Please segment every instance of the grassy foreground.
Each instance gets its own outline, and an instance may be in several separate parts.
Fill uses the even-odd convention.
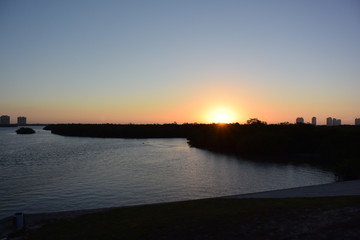
[[[357,239],[360,234],[360,197],[328,197],[324,198],[260,199],[227,199],[223,198],[187,201],[181,202],[116,208],[105,212],[85,215],[72,219],[49,222],[39,229],[35,230],[28,230],[21,235],[26,239],[148,239]]]

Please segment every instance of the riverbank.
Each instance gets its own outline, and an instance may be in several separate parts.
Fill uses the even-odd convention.
[[[223,239],[237,239],[241,237],[248,239],[310,238],[323,239],[356,239],[360,233],[360,180],[351,181],[258,193],[232,196],[228,197],[168,203],[114,208],[25,215],[25,223],[28,230],[12,235],[15,239],[86,239]],[[284,198],[279,198],[281,193],[292,193]],[[319,193],[314,197],[311,193]]]

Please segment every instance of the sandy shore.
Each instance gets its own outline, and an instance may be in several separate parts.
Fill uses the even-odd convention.
[[[281,198],[304,197],[317,197],[340,196],[351,196],[360,195],[360,180],[354,180],[352,181],[348,181],[302,187],[287,189],[270,191],[246,194],[227,196],[224,198]],[[86,214],[105,211],[109,210],[114,208],[104,208],[102,209],[96,209],[72,211],[56,212],[52,213],[24,214],[24,223],[27,228],[35,228],[48,221],[59,219],[66,219],[75,217]],[[9,217],[0,220],[0,238],[15,230],[14,217]]]

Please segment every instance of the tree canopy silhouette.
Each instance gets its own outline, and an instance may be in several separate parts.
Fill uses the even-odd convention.
[[[260,119],[254,118],[250,118],[252,119],[247,120],[247,124],[262,124],[266,125],[267,123],[267,122],[259,120]]]

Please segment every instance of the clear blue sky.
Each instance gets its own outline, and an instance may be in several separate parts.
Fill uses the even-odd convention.
[[[0,115],[10,115],[13,121],[17,116],[24,115],[32,122],[110,122],[117,123],[210,122],[209,113],[215,109],[225,109],[233,114],[233,121],[243,122],[252,116],[271,123],[288,121],[293,123],[296,117],[301,116],[308,122],[312,116],[317,116],[320,123],[324,123],[327,116],[342,118],[343,122],[353,124],[355,117],[360,117],[360,1],[355,0],[267,1],[199,1],[195,0],[169,1],[77,1],[1,0],[0,6]]]

